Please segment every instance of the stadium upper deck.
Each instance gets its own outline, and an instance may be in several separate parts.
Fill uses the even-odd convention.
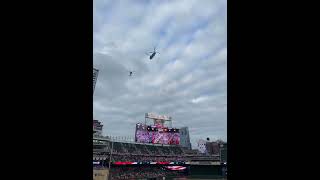
[[[166,161],[185,162],[194,160],[201,161],[219,161],[219,156],[209,155],[203,155],[194,150],[189,150],[180,146],[176,145],[148,144],[139,143],[131,142],[123,142],[111,141],[110,139],[106,138],[99,137],[98,139],[95,139],[93,144],[94,148],[94,159],[98,159],[103,160],[109,159],[111,154],[111,162],[123,162],[134,161],[132,162],[143,161],[149,162],[156,161]]]

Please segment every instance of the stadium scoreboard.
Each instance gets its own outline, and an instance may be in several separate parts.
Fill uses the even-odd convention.
[[[179,129],[175,128],[171,128],[158,126],[154,125],[155,126],[148,126],[144,124],[140,123],[139,122],[136,126],[135,141],[141,143],[145,143],[162,144],[179,145],[180,143],[180,136]]]

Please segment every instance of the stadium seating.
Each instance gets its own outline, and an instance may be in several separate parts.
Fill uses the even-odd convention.
[[[139,150],[141,153],[141,154],[145,154],[146,155],[151,154],[149,150],[147,149],[146,145],[136,145],[136,146]]]
[[[125,153],[124,149],[123,148],[122,143],[118,142],[114,142],[113,145],[113,151],[116,153]]]
[[[163,156],[164,155],[172,155],[172,152],[171,152],[169,147],[164,146],[159,148]]]
[[[151,154],[159,154],[159,151],[157,146],[148,145],[146,146],[148,149],[150,153],[151,151]]]
[[[136,147],[135,148],[135,144],[127,143],[122,143],[123,147],[125,148],[128,153],[135,154],[140,154]]]
[[[175,155],[182,155],[183,153],[182,149],[180,148],[182,147],[175,146],[170,148],[173,152]]]
[[[135,162],[140,162],[147,161],[145,162],[156,161],[187,161],[196,158],[200,160],[211,159],[219,159],[216,157],[205,157],[199,153],[195,150],[188,150],[183,148],[179,146],[169,146],[163,145],[163,146],[148,144],[143,144],[123,142],[113,142],[112,160],[113,162],[117,161],[121,161],[128,162],[126,161]],[[102,146],[100,143],[93,146],[98,147],[93,151],[94,157],[102,156],[106,156],[111,154],[112,144],[110,141],[105,141]]]
[[[183,177],[184,176],[186,172],[170,171],[163,169],[165,168],[158,167],[143,166],[139,167],[116,167],[111,169],[111,178],[114,179],[123,179],[150,178],[155,178],[172,176],[179,177],[179,176]]]

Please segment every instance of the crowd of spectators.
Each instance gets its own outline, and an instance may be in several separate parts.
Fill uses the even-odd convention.
[[[139,152],[135,146],[134,144],[126,143],[122,143],[123,149],[124,147],[124,152],[126,152],[132,154],[139,154]]]
[[[144,162],[175,161],[175,162],[188,161],[191,159],[204,160],[211,160],[218,161],[220,156],[216,156],[204,155],[199,153],[195,150],[186,150],[179,146],[175,146],[155,145],[128,143],[120,142],[105,142],[105,147],[100,148],[96,151],[94,150],[94,159],[98,159],[96,157],[103,157],[103,159],[109,161],[110,153],[112,158],[111,161],[114,162]],[[110,152],[113,148],[112,153]]]
[[[181,172],[179,171],[175,171],[167,170],[162,167],[160,167],[154,166],[156,167],[148,166],[139,166],[137,167],[118,167],[112,168],[110,173],[111,175],[111,179],[123,179],[150,178],[172,177],[181,177],[185,176],[186,171]]]
[[[169,147],[164,146],[159,148],[163,155],[172,155],[173,153],[174,152],[170,151]]]
[[[186,161],[195,156],[199,156],[193,151],[188,151],[178,146],[170,146],[139,144],[132,143],[116,142],[110,143],[112,142],[105,142],[105,147],[98,151],[94,151],[94,157],[107,157],[108,162],[111,152],[113,148],[111,157],[112,157],[111,161],[114,162],[151,162],[168,161],[172,162],[173,161],[177,162]]]
[[[191,159],[196,160],[203,160],[218,161],[220,157],[206,156],[189,156],[161,155],[153,155],[145,154],[147,155],[139,154],[135,154],[126,153],[122,154],[112,154],[111,157],[111,162],[187,162]],[[95,160],[105,160],[109,162],[110,154],[104,153],[95,153],[93,156]]]
[[[159,149],[157,146],[146,146],[151,153],[154,154],[160,154]]]
[[[125,153],[134,154],[138,154],[149,155],[147,154],[154,155],[181,155],[185,154],[181,147],[177,146],[161,146],[141,144],[128,143],[120,142],[114,142],[113,144],[113,148],[112,152],[115,154],[127,154]],[[99,147],[102,151],[111,152],[112,147],[112,143],[108,142],[107,142],[105,143],[104,144],[105,148]]]

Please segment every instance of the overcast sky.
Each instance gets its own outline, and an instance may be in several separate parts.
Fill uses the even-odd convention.
[[[208,137],[215,139],[220,138],[227,141],[227,0],[222,0],[94,0],[93,39],[94,52],[93,59],[94,66],[100,70],[95,90],[93,108],[94,118],[103,122],[105,135],[134,137],[135,123],[144,122],[144,116],[147,111],[172,116],[173,120],[173,126],[178,127],[188,126],[193,147],[195,147],[198,140]],[[152,51],[155,45],[159,53],[150,61],[146,53]],[[129,71],[135,71],[132,77],[129,76]]]

